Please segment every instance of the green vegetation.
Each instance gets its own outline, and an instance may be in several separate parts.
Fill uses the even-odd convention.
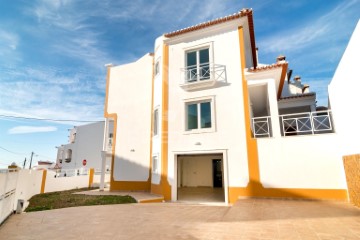
[[[58,192],[39,194],[32,197],[29,201],[29,205],[25,211],[28,212],[56,209],[62,208],[83,206],[98,205],[120,204],[129,203],[136,203],[136,200],[130,196],[113,196],[105,195],[101,196],[99,195],[95,195],[73,194],[73,193],[90,190],[87,188],[83,189],[76,189]]]

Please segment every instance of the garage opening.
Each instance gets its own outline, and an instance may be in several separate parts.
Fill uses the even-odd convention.
[[[177,155],[177,201],[196,202],[218,202],[224,203],[225,201],[224,187],[223,154],[198,154],[194,155]]]

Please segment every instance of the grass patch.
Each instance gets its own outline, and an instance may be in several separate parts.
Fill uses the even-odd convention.
[[[112,196],[108,195],[104,196],[99,196],[79,194],[74,194],[72,193],[90,190],[87,188],[83,189],[76,189],[64,191],[48,193],[40,194],[33,196],[29,201],[29,206],[24,210],[27,212],[39,211],[55,209],[73,207],[83,206],[100,205],[119,204],[130,203],[136,203],[136,200],[130,196]]]

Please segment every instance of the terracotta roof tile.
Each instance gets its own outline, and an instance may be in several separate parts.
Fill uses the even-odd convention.
[[[199,24],[182,29],[168,33],[164,34],[164,36],[169,38],[180,35],[186,33],[209,27],[215,25],[219,24],[236,19],[246,16],[253,14],[252,13],[252,9],[243,9],[237,13],[227,16]]]
[[[288,64],[288,63],[284,61],[284,62],[275,63],[270,65],[261,66],[256,68],[251,68],[246,71],[250,72],[258,72],[267,70],[271,70],[275,68],[281,67],[286,64]]]
[[[165,37],[169,38],[173,37],[190,32],[195,31],[219,24],[229,21],[241,18],[247,16],[248,20],[250,38],[252,51],[253,61],[253,65],[255,69],[257,66],[257,62],[256,47],[254,30],[253,13],[252,9],[247,9],[245,8],[235,14],[220,18],[206,22],[202,23],[192,26],[179,30],[167,33],[164,34]]]

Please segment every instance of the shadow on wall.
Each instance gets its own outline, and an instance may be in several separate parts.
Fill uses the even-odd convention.
[[[151,172],[150,166],[152,165],[152,159],[148,159],[148,165],[146,166],[137,163],[128,158],[120,157],[122,156],[115,155],[114,160],[112,164],[112,169],[110,185],[110,191],[151,191],[151,177],[154,176],[159,179],[163,182],[168,177],[165,175],[155,174]],[[158,169],[162,169],[160,165],[157,165]],[[173,179],[169,179],[168,182],[173,182]],[[157,193],[163,195],[166,193]]]

